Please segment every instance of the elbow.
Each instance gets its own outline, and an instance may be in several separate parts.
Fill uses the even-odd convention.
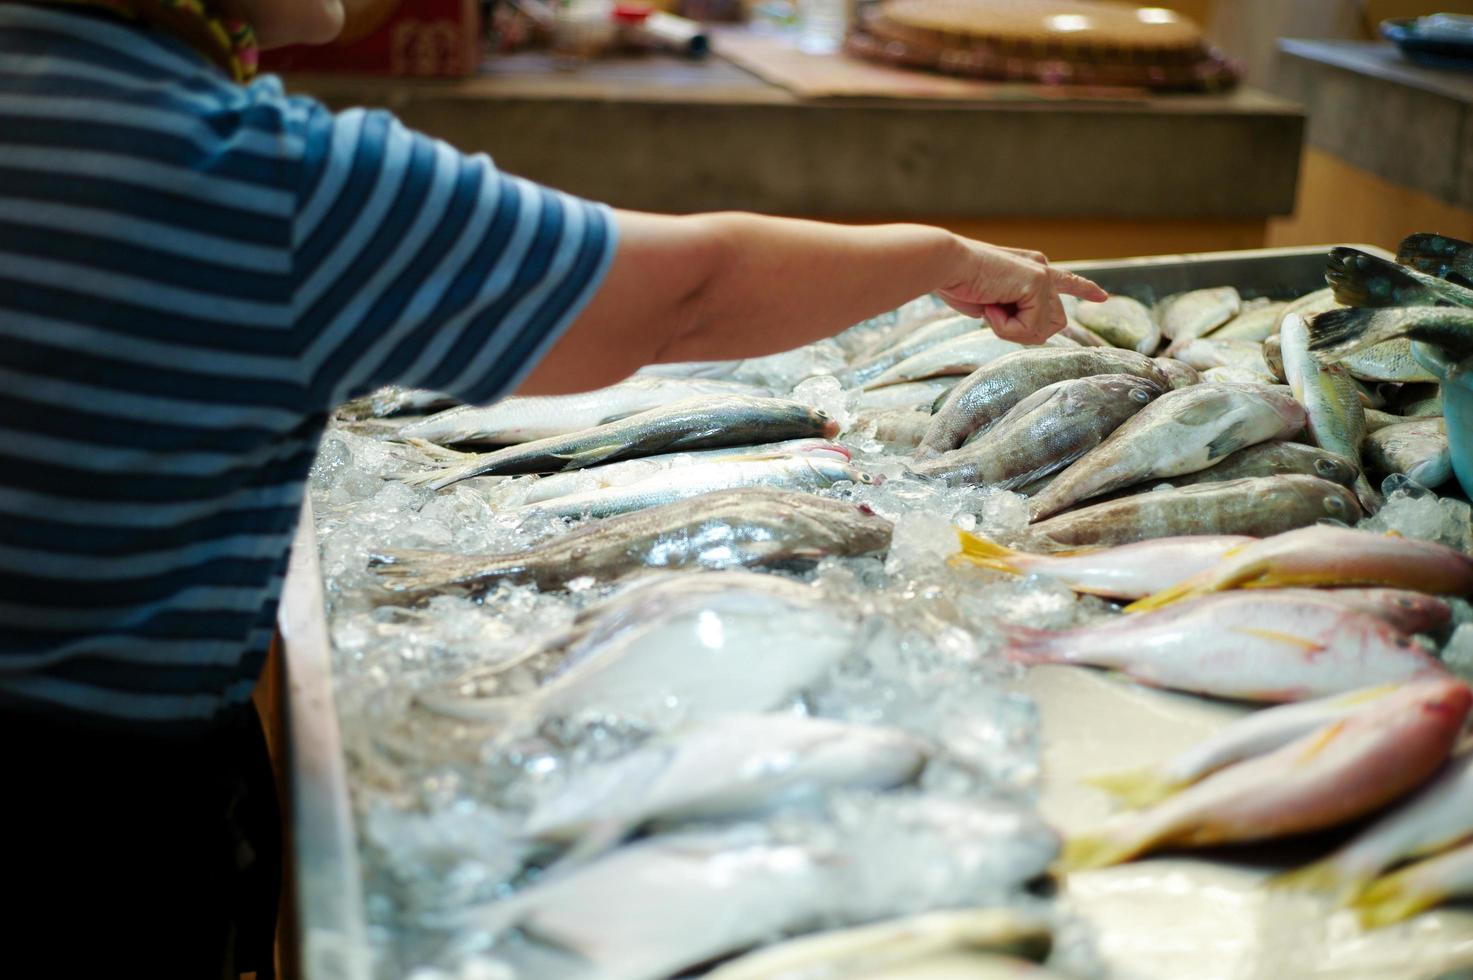
[[[725,304],[723,285],[740,257],[736,242],[740,216],[723,214],[692,215],[684,220],[690,224],[690,232],[683,247],[688,250],[681,265],[688,270],[687,281],[676,294],[667,321],[669,328],[666,341],[655,354],[654,362],[718,359],[724,357],[716,336]]]

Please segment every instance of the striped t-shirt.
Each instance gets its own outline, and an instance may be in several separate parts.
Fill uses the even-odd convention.
[[[164,728],[197,726],[248,700],[268,646],[295,520],[327,413],[340,401],[389,382],[446,391],[468,401],[489,401],[513,388],[597,289],[615,248],[607,210],[499,173],[486,156],[468,156],[402,127],[387,113],[355,110],[335,115],[311,100],[286,96],[275,78],[233,85],[181,41],[103,14],[0,0],[0,710],[36,709]]]

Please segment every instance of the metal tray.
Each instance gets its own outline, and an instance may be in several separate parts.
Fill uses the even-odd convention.
[[[1251,980],[1309,976],[1342,980],[1413,980],[1473,965],[1473,912],[1435,912],[1435,926],[1414,931],[1385,930],[1370,946],[1357,947],[1340,936],[1327,958],[1313,958],[1316,940],[1334,932],[1325,915],[1299,915],[1279,924],[1266,907],[1257,918],[1231,915],[1265,870],[1218,861],[1171,859],[1088,873],[1097,877],[1075,891],[1082,915],[1093,922],[1113,975],[1139,980]],[[283,687],[291,833],[301,976],[309,980],[370,980],[370,964],[356,842],[338,724],[333,704],[330,651],[315,529],[309,502],[303,507],[278,619],[287,681]],[[1024,685],[1042,707],[1046,776],[1042,804],[1045,815],[1067,829],[1103,815],[1100,801],[1075,785],[1078,776],[1109,765],[1127,767],[1159,754],[1162,746],[1194,741],[1241,713],[1239,709],[1114,682],[1091,672],[1039,667]],[[1287,298],[1322,287],[1326,246],[1061,263],[1110,289],[1150,302],[1175,292],[1231,283],[1247,297]],[[1429,944],[1436,947],[1436,970],[1387,969],[1401,957],[1429,966]],[[1224,935],[1228,926],[1249,930],[1251,935]],[[1358,246],[1389,258],[1384,249]],[[1136,915],[1132,901],[1145,903]]]

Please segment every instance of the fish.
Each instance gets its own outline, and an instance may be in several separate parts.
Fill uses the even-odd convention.
[[[1410,685],[1366,704],[1362,710],[1301,737],[1269,753],[1227,767],[1149,809],[1121,815],[1099,831],[1067,841],[1062,864],[1070,870],[1109,866],[1164,847],[1192,847],[1267,840],[1335,826],[1373,811],[1405,795],[1428,779],[1449,755],[1473,701],[1473,694],[1461,681],[1438,679]]]
[[[855,648],[858,624],[829,605],[816,593],[796,594],[734,582],[719,591],[659,592],[633,607],[615,608],[612,623],[575,624],[567,649],[572,663],[559,665],[531,694],[476,695],[485,679],[479,669],[444,686],[415,691],[415,703],[434,713],[465,721],[492,724],[514,733],[528,731],[545,719],[616,716],[659,728],[662,722],[696,725],[725,714],[768,711],[778,706],[824,675]],[[647,614],[636,619],[634,608]]]
[[[1276,334],[1263,341],[1261,353],[1270,374],[1281,382],[1286,382],[1286,376],[1283,363],[1282,342],[1281,338]]]
[[[1380,928],[1416,915],[1450,899],[1473,896],[1473,841],[1449,850],[1435,857],[1416,863],[1378,880],[1355,899],[1354,904],[1362,928]]]
[[[1284,320],[1291,315],[1302,317],[1307,321],[1320,313],[1339,308],[1341,304],[1336,301],[1332,289],[1327,288],[1306,294],[1292,301],[1280,311],[1279,317],[1274,329],[1274,335],[1278,334]]]
[[[610,386],[587,392],[555,396],[510,397],[489,405],[460,405],[405,426],[398,434],[403,440],[418,439],[442,445],[505,445],[523,443],[577,432],[693,397],[728,395],[760,396],[771,393],[755,386],[720,380],[646,377],[637,375]]]
[[[1204,383],[1224,383],[1251,384],[1271,386],[1277,385],[1278,381],[1266,369],[1258,370],[1236,367],[1215,367],[1203,371],[1201,376]]]
[[[1283,322],[1280,332],[1285,373],[1294,396],[1306,413],[1309,434],[1315,444],[1353,461],[1358,469],[1365,470],[1359,453],[1366,436],[1364,408],[1353,384],[1338,366],[1324,366],[1309,355],[1309,329],[1302,318],[1290,315]],[[1362,507],[1371,514],[1378,510],[1383,500],[1362,473],[1353,486]]]
[[[913,449],[919,445],[930,425],[933,416],[927,411],[908,409],[890,409],[881,411],[860,413],[854,425],[855,431],[864,431],[872,427],[873,437],[880,442],[903,448]]]
[[[1327,262],[1326,280],[1331,287],[1338,302],[1348,307],[1388,307],[1431,306],[1445,303],[1465,307],[1473,306],[1473,289],[1468,288],[1350,247],[1341,247],[1331,249]]]
[[[1254,477],[1299,474],[1332,481],[1350,487],[1361,473],[1355,463],[1336,453],[1301,443],[1282,440],[1272,440],[1241,449],[1225,457],[1218,463],[1206,469],[1160,481],[1176,487]]]
[[[1382,474],[1403,473],[1415,482],[1429,488],[1436,488],[1447,482],[1452,476],[1451,452],[1444,419],[1440,417],[1426,417],[1391,425],[1377,430],[1368,437],[1364,447],[1364,456],[1372,468]]]
[[[889,409],[915,409],[929,412],[963,378],[958,376],[948,376],[923,381],[897,384],[876,389],[862,391],[855,405],[856,411],[875,411]]]
[[[1119,545],[1155,538],[1193,534],[1239,534],[1263,537],[1329,519],[1345,522],[1358,521],[1363,514],[1352,491],[1336,483],[1310,476],[1287,475],[1222,481],[1144,492],[1070,511],[1031,525],[1028,537],[1031,546],[1050,551]]]
[[[954,315],[930,323],[900,338],[896,343],[881,350],[836,375],[845,388],[856,387],[874,379],[893,366],[939,343],[976,332],[984,326],[981,320]]]
[[[1412,352],[1411,341],[1406,338],[1398,338],[1368,347],[1346,356],[1337,362],[1356,380],[1375,382],[1416,383],[1436,382],[1436,377],[1416,360]]]
[[[1029,961],[984,951],[952,951],[932,955],[886,967],[845,975],[853,980],[1064,980],[1064,975],[1053,970]]]
[[[1473,287],[1473,244],[1447,236],[1425,233],[1416,233],[1406,237],[1399,245],[1397,253],[1398,263],[1461,285]]]
[[[956,312],[929,293],[902,305],[891,313],[863,321],[839,333],[833,339],[851,363],[858,362],[879,351],[894,345],[911,333],[936,321],[956,317]]]
[[[1158,357],[1153,359],[1157,366],[1166,376],[1172,389],[1182,388],[1201,383],[1199,372],[1174,358],[1164,357]]]
[[[533,481],[522,499],[523,504],[536,503],[595,488],[624,486],[686,464],[749,457],[801,456],[844,461],[851,460],[851,452],[838,444],[822,438],[807,438],[755,445],[723,447],[715,449],[650,456],[540,477]]]
[[[976,908],[925,913],[853,928],[824,931],[757,950],[705,974],[705,980],[840,980],[870,977],[875,970],[910,967],[918,961],[946,952],[994,951],[1040,961],[1047,957],[1052,945],[1052,930],[1047,920],[1040,915],[1009,908]],[[976,971],[951,975],[979,978]]]
[[[912,465],[914,473],[952,485],[975,484],[1013,489],[1062,469],[1096,446],[1115,429],[1165,391],[1163,386],[1131,375],[1107,374],[1059,381],[1039,389],[1015,405],[997,423],[961,448],[952,450]]]
[[[1013,550],[978,534],[959,531],[963,551],[953,560],[1016,575],[1039,575],[1059,581],[1074,592],[1114,599],[1139,599],[1213,566],[1228,551],[1256,540],[1240,535],[1191,535],[1156,539],[1115,547],[1052,555],[1034,554]]]
[[[1028,663],[1057,663],[1113,668],[1147,685],[1245,701],[1280,703],[1327,696],[1374,685],[1445,673],[1443,666],[1413,639],[1382,620],[1338,602],[1280,595],[1273,590],[1251,590],[1200,597],[1181,604],[1060,632],[1013,627],[1005,641],[1011,659]]]
[[[1082,347],[1111,347],[1109,343],[1091,330],[1077,323],[1070,321],[1056,335],[1071,341]]]
[[[1457,307],[1406,307],[1390,309],[1339,309],[1320,314],[1309,322],[1309,348],[1321,363],[1334,363],[1361,350],[1397,338],[1405,337],[1443,348],[1455,362],[1473,356],[1473,310]]]
[[[1261,709],[1236,720],[1190,748],[1152,766],[1086,777],[1086,782],[1102,790],[1123,806],[1138,809],[1153,805],[1233,763],[1261,756],[1354,714],[1370,702],[1400,689],[1398,684],[1385,684],[1340,694]]]
[[[1367,433],[1371,434],[1389,426],[1402,424],[1410,420],[1400,415],[1376,409],[1367,408],[1365,412]]]
[[[1176,351],[1174,357],[1200,372],[1224,367],[1250,370],[1260,375],[1266,375],[1270,373],[1262,354],[1262,346],[1259,342],[1244,340],[1226,340],[1215,336],[1210,338],[1201,338],[1187,342]]]
[[[401,476],[403,483],[438,490],[475,476],[550,473],[586,468],[593,465],[655,454],[810,437],[832,438],[838,434],[839,423],[826,413],[793,400],[739,396],[715,396],[683,400],[590,428],[448,461],[429,471]]]
[[[1191,291],[1168,297],[1160,303],[1156,311],[1162,334],[1172,342],[1166,352],[1168,356],[1174,356],[1175,349],[1189,341],[1208,335],[1228,322],[1241,311],[1241,297],[1235,288],[1227,286]]]
[[[874,478],[841,460],[823,456],[785,455],[758,455],[702,461],[673,467],[627,484],[564,494],[555,498],[510,509],[509,513],[516,515],[539,513],[566,519],[611,517],[712,492],[747,487],[766,487],[794,491],[814,491],[828,488],[842,481],[865,485],[873,484]]]
[[[1177,476],[1206,468],[1235,451],[1255,443],[1292,436],[1304,428],[1305,412],[1288,393],[1264,385],[1202,384],[1166,393],[1125,422],[1095,448],[1070,466],[1042,492],[1030,499],[1030,515],[1037,522],[1081,500],[1157,477]]]
[[[916,455],[921,459],[962,446],[970,436],[986,429],[1034,392],[1054,383],[1095,375],[1126,374],[1141,378],[1163,389],[1170,385],[1170,380],[1159,364],[1146,356],[1127,351],[1104,349],[1061,350],[1045,348],[1028,348],[1005,355],[969,374],[937,406],[930,428]]]
[[[721,819],[758,814],[782,805],[820,799],[830,789],[886,790],[915,781],[933,753],[930,744],[903,731],[788,714],[731,714],[673,732],[616,759],[579,771],[533,807],[521,829],[526,837],[565,844],[594,840],[606,845],[651,822],[669,824],[701,819]]]
[[[1282,312],[1288,306],[1288,302],[1259,299],[1244,302],[1239,314],[1223,326],[1214,331],[1212,335],[1215,339],[1252,341],[1261,343],[1276,332]]]
[[[1435,417],[1444,417],[1443,399],[1439,387],[1433,395],[1403,403],[1400,408],[1401,416],[1408,418]]]
[[[334,414],[336,418],[344,420],[361,420],[373,418],[383,418],[404,414],[413,414],[446,408],[459,404],[459,399],[448,393],[390,385],[369,394],[343,403]]]
[[[614,579],[643,568],[721,568],[767,566],[815,560],[830,555],[866,555],[887,549],[893,526],[864,505],[765,488],[744,488],[706,494],[582,526],[526,551],[506,554],[472,555],[406,550],[375,553],[369,560],[389,594],[412,601],[445,591],[480,593],[502,581],[534,584],[543,590],[561,588],[574,578]]]
[[[1344,527],[1312,526],[1290,531],[1243,546],[1241,550],[1226,555],[1218,565],[1133,604],[1127,611],[1155,610],[1170,603],[1232,589],[1272,589],[1287,586],[1376,586],[1414,590],[1435,594],[1462,596],[1473,593],[1473,559],[1456,549],[1429,541]]]
[[[1333,602],[1376,617],[1403,633],[1429,633],[1440,630],[1451,621],[1452,609],[1445,599],[1412,590],[1382,587],[1289,587],[1273,589],[1276,594],[1305,601]]]
[[[1116,295],[1100,303],[1079,300],[1072,296],[1062,297],[1066,310],[1079,325],[1089,330],[1114,347],[1131,350],[1150,355],[1160,346],[1161,332],[1147,307],[1128,296]]]
[[[1465,750],[1434,780],[1413,797],[1365,829],[1326,858],[1275,879],[1276,886],[1332,893],[1342,907],[1363,893],[1376,878],[1398,864],[1437,853],[1473,837],[1473,751]]]
[[[1023,349],[1024,345],[1003,339],[995,335],[990,328],[985,327],[935,345],[893,365],[861,386],[866,391],[891,385],[922,380],[940,376],[966,375],[1005,354]]]

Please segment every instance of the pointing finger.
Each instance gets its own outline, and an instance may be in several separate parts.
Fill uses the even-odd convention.
[[[1109,294],[1094,282],[1066,270],[1050,267],[1048,271],[1055,289],[1059,293],[1072,295],[1088,301],[1101,302],[1109,298]]]

